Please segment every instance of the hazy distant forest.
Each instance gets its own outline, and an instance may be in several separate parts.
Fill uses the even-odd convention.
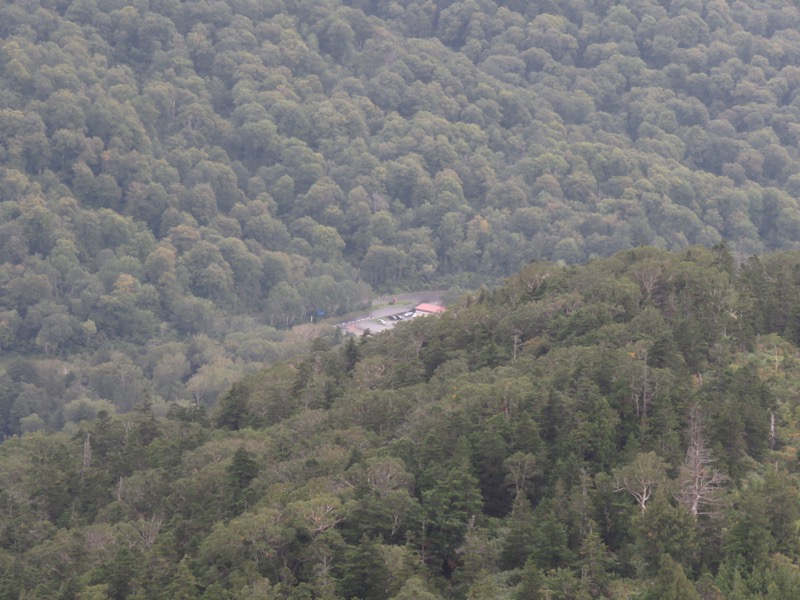
[[[800,245],[800,99],[800,9],[791,2],[424,1],[382,2],[243,0],[193,2],[80,0],[72,2],[5,2],[0,11],[0,338],[6,373],[0,377],[0,432],[5,435],[78,421],[101,410],[129,410],[146,394],[161,413],[176,399],[209,406],[228,385],[260,364],[284,359],[332,329],[309,326],[310,314],[337,314],[362,305],[373,293],[435,287],[455,292],[495,282],[536,258],[574,263],[644,244],[670,249],[729,241],[737,264],[756,252]]]
[[[800,350],[800,5],[785,0],[462,0],[133,0],[6,0],[0,7],[0,600],[785,600],[800,599]],[[444,316],[400,323],[394,332],[345,341],[327,319],[361,310],[374,295],[423,289],[447,290],[450,308]]]

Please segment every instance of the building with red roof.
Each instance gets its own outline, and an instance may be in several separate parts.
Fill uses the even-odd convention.
[[[414,310],[418,313],[429,314],[439,314],[445,312],[446,308],[440,305],[431,304],[427,303],[423,303],[416,306]]]

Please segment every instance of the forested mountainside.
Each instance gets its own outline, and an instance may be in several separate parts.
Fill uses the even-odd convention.
[[[154,417],[145,398],[135,412],[82,421],[74,434],[33,432],[0,444],[0,600],[83,599],[504,599],[786,600],[800,597],[800,491],[798,487],[800,253],[777,253],[750,260],[738,271],[728,250],[693,247],[677,254],[651,248],[633,249],[577,268],[551,263],[532,263],[498,289],[468,295],[440,317],[416,318],[384,333],[328,348],[318,341],[313,352],[266,369],[233,385],[213,412],[175,405],[166,417]]]
[[[800,7],[789,1],[455,1],[219,0],[215,1],[9,0],[0,6],[0,333],[5,372],[0,378],[0,435],[58,427],[102,410],[129,410],[141,395],[149,395],[161,415],[172,400],[212,404],[222,389],[257,365],[286,358],[321,332],[296,329],[288,340],[283,331],[320,311],[333,315],[361,305],[373,290],[471,288],[516,271],[533,258],[575,263],[646,243],[668,249],[731,240],[738,261],[763,250],[796,248],[800,237],[800,104]]]

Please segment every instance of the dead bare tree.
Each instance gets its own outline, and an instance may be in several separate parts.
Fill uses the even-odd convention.
[[[680,470],[679,479],[679,490],[675,498],[685,505],[693,516],[713,514],[720,501],[721,486],[727,481],[727,476],[718,470],[712,468],[713,461],[710,451],[705,443],[703,417],[697,404],[691,404],[689,415],[689,442],[685,460]]]
[[[631,394],[631,400],[635,408],[636,415],[640,420],[640,422],[643,426],[649,415],[648,412],[657,392],[657,383],[651,379],[652,369],[648,364],[649,354],[647,346],[642,346],[633,353],[633,357],[637,362],[641,361],[641,370],[635,367],[631,373],[631,380],[630,384]]]
[[[776,422],[775,415],[774,411],[770,410],[770,426],[769,441],[770,449],[774,450],[776,445],[777,439]]]
[[[507,471],[506,482],[509,486],[513,485],[515,490],[515,494],[518,495],[527,491],[530,484],[530,480],[536,475],[537,468],[535,456],[528,453],[516,452],[503,462],[504,470]]]
[[[87,432],[85,438],[83,452],[82,470],[85,470],[91,467],[92,461],[92,450],[90,438],[90,433]]]
[[[645,296],[645,301],[651,300],[653,294],[661,280],[665,270],[664,264],[656,260],[649,259],[638,262],[629,270],[633,280],[640,284]]]
[[[153,515],[148,518],[141,517],[134,523],[134,527],[139,538],[137,545],[141,550],[146,551],[152,550],[153,546],[164,523],[164,517],[161,513],[157,515]]]

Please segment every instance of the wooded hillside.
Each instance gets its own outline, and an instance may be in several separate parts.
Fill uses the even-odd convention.
[[[282,332],[318,313],[336,314],[361,305],[372,292],[431,287],[470,290],[516,271],[533,258],[577,263],[645,243],[669,249],[730,240],[737,263],[765,249],[796,248],[800,237],[799,7],[779,0],[639,2],[410,1],[230,0],[203,1],[13,0],[0,6],[0,341],[6,373],[0,377],[0,435],[60,427],[102,410],[128,410],[145,394],[162,415],[174,400],[211,405],[228,384],[261,364],[287,358],[321,331]]]
[[[795,599],[800,591],[800,494],[798,490],[800,253],[776,253],[749,261],[738,271],[727,248],[692,248],[676,255],[652,248],[633,249],[579,268],[543,262],[529,265],[498,289],[472,294],[440,316],[401,322],[393,331],[328,348],[319,340],[313,352],[254,374],[230,388],[212,413],[174,406],[166,417],[155,418],[145,401],[132,414],[82,421],[74,434],[35,432],[0,444],[0,599],[354,599],[653,599]]]

